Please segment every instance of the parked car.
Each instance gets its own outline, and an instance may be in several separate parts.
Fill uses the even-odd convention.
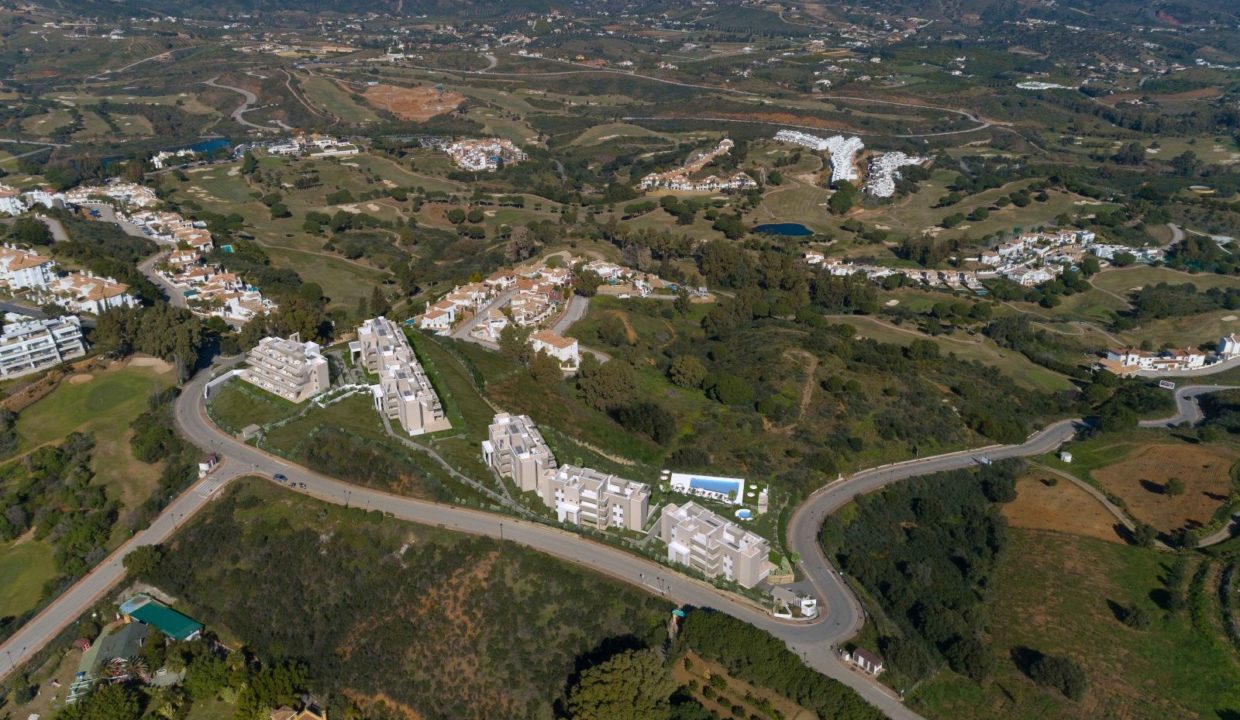
[[[283,474],[278,473],[273,476],[275,481],[280,483],[284,483],[288,482],[288,478]]]

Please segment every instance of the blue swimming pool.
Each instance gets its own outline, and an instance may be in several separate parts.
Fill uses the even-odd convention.
[[[794,237],[804,237],[812,235],[814,232],[807,227],[799,223],[772,223],[759,225],[753,228],[753,232],[764,234],[770,234]]]
[[[753,517],[752,512],[748,509],[743,508],[736,510],[735,517],[740,520],[748,520]]]
[[[705,478],[695,477],[690,480],[689,484],[691,488],[724,494],[733,495],[739,492],[739,483],[733,481],[729,481],[710,478]]]

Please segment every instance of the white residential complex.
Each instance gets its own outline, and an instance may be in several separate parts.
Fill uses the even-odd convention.
[[[528,155],[508,139],[487,138],[485,139],[465,139],[446,145],[444,150],[460,168],[476,172],[493,172],[503,165],[513,164],[526,160]]]
[[[530,335],[528,341],[535,352],[548,354],[558,362],[562,370],[566,372],[576,372],[580,365],[579,345],[577,339],[564,337],[550,330],[539,330]]]
[[[88,272],[75,272],[62,276],[56,277],[46,286],[34,289],[36,298],[43,302],[53,302],[72,312],[99,314],[115,308],[133,307],[139,304],[137,298],[129,293],[129,286],[107,277],[100,277]]]
[[[860,138],[855,136],[847,137],[837,135],[825,138],[794,130],[780,130],[775,135],[776,140],[800,145],[818,151],[826,150],[830,153],[832,172],[830,181],[832,185],[842,180],[854,182],[859,178],[855,165],[857,154],[864,148],[864,144]]]
[[[262,339],[247,355],[248,367],[240,373],[242,379],[269,392],[295,403],[300,403],[327,390],[330,386],[329,362],[321,353],[320,346],[313,342],[301,342],[297,335],[288,338],[268,337]]]
[[[0,376],[5,378],[16,377],[47,368],[84,355],[86,350],[79,319],[75,315],[6,324],[0,337]]]
[[[766,578],[770,571],[769,544],[767,540],[742,528],[694,502],[689,502],[681,506],[670,504],[664,507],[660,520],[660,537],[667,544],[668,561],[689,566],[712,578],[721,577],[750,589]]]
[[[693,155],[681,167],[660,173],[651,173],[642,178],[640,185],[641,190],[664,189],[683,191],[699,191],[742,190],[757,188],[757,183],[750,176],[742,172],[737,172],[729,178],[720,178],[712,174],[699,180],[692,180],[691,175],[700,172],[714,159],[730,152],[735,144],[729,139],[725,138],[713,149]]]
[[[891,197],[895,192],[895,181],[899,176],[899,169],[904,166],[919,165],[925,162],[925,158],[909,156],[902,152],[887,152],[876,156],[870,161],[868,177],[864,190],[874,196],[884,198]]]
[[[378,384],[371,386],[375,409],[390,419],[397,420],[403,429],[412,436],[449,429],[451,425],[440,401],[401,328],[386,318],[381,316],[367,320],[358,328],[356,340],[349,345],[355,361],[360,361],[367,370],[380,378]]]
[[[559,521],[603,530],[614,527],[640,532],[648,521],[650,491],[646,484],[617,477],[594,469],[569,465],[557,466],[556,460],[532,420],[527,416],[513,416],[503,413],[496,415],[489,429],[489,438],[482,443],[483,460],[498,474],[512,479],[523,492],[535,492],[547,507],[555,510]]]

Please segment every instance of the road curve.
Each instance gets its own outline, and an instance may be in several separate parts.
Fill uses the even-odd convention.
[[[285,475],[298,491],[323,501],[385,512],[399,519],[515,542],[661,595],[676,603],[715,608],[778,636],[811,667],[846,684],[889,717],[899,720],[920,720],[887,688],[844,665],[837,655],[837,645],[853,636],[864,620],[857,600],[823,555],[816,538],[822,517],[854,498],[905,478],[969,466],[983,453],[993,459],[1041,454],[1052,450],[1074,434],[1077,420],[1060,421],[1031,436],[1024,444],[957,452],[869,469],[816,491],[794,514],[787,533],[791,548],[800,555],[800,567],[820,596],[825,612],[814,622],[783,621],[751,602],[654,562],[553,527],[473,510],[393,495],[352,485],[314,472],[240,442],[214,426],[206,416],[202,392],[209,374],[201,373],[184,387],[175,409],[175,425],[192,442],[225,458],[218,471],[177,498],[155,521],[0,646],[0,652],[13,660],[0,670],[0,679],[49,641],[84,610],[124,578],[122,558],[135,547],[167,541],[173,531],[208,503],[223,485],[244,474]]]
[[[1195,425],[1204,418],[1197,399],[1201,395],[1232,389],[1236,389],[1240,386],[1218,385],[1191,385],[1177,388],[1175,392],[1176,413],[1170,417],[1146,420],[1140,421],[1139,426],[1144,427],[1176,427],[1186,422]]]

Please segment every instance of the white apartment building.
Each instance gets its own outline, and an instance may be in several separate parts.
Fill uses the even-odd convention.
[[[667,544],[668,561],[689,566],[712,578],[719,577],[736,582],[743,587],[752,588],[766,578],[770,570],[768,540],[742,529],[734,523],[693,502],[679,506],[671,503],[664,508],[660,520],[660,537]]]
[[[37,320],[32,320],[5,325],[0,336],[0,376],[5,378],[16,377],[54,366],[62,362],[85,355],[86,347],[82,334],[80,320],[75,315]]]
[[[555,510],[559,521],[590,527],[600,530],[614,527],[641,532],[649,516],[649,489],[646,484],[624,479],[589,468],[566,465],[553,472],[543,472],[540,494],[545,505]]]
[[[0,281],[4,282],[10,289],[42,288],[48,286],[55,277],[55,267],[51,258],[39,254],[33,251],[20,248],[10,244],[0,246]]]
[[[512,479],[522,492],[538,491],[541,478],[546,470],[554,472],[557,467],[556,459],[534,423],[527,415],[513,416],[505,412],[495,416],[489,428],[488,439],[482,442],[483,461],[498,474]]]
[[[512,479],[522,492],[536,492],[546,507],[556,510],[558,521],[604,530],[614,527],[641,532],[650,515],[649,503],[650,491],[646,484],[617,477],[594,469],[570,465],[560,466],[535,425],[528,416],[513,416],[500,412],[489,429],[488,440],[482,442],[483,459],[497,474]]]
[[[247,360],[248,366],[240,373],[243,380],[294,403],[300,403],[327,390],[330,386],[329,365],[318,344],[313,342],[301,342],[297,334],[288,338],[268,337],[262,339],[248,354]]]
[[[15,188],[6,185],[0,184],[0,214],[4,214],[15,216],[22,214],[27,209],[25,201],[22,199],[20,191]]]
[[[357,340],[349,344],[353,357],[364,365],[368,371],[379,376],[379,383],[371,387],[375,408],[390,419],[397,420],[405,431],[412,435],[445,430],[451,427],[443,407],[429,379],[418,361],[401,328],[386,318],[381,316],[366,321],[357,331]]]
[[[45,287],[45,298],[65,307],[73,312],[82,313],[101,314],[110,309],[136,306],[138,302],[136,298],[128,293],[129,287],[111,278],[103,278],[87,273],[76,272],[55,278]]]

